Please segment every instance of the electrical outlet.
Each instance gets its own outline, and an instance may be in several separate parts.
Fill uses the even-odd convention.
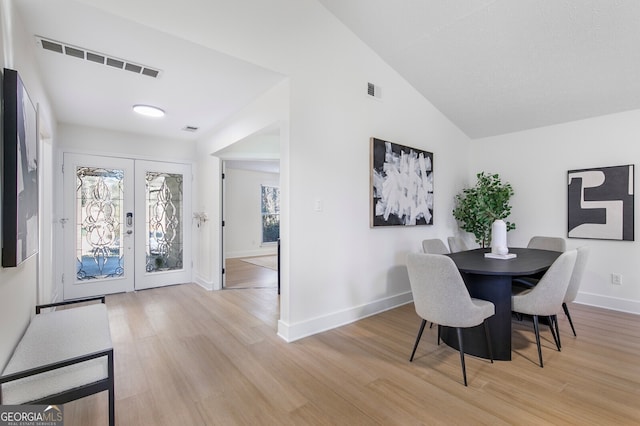
[[[621,285],[622,283],[622,275],[618,273],[612,273],[611,276],[611,283],[615,285]]]

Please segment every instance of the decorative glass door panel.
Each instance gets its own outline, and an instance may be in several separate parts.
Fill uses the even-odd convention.
[[[146,230],[148,237],[146,244],[146,272],[154,272],[183,269],[183,211],[182,207],[183,193],[183,174],[177,174],[146,171]]]
[[[139,289],[191,282],[191,236],[192,228],[191,205],[191,169],[189,165],[136,160],[136,183],[143,186],[138,189],[143,196],[136,197],[136,212],[144,212],[137,215],[136,228],[143,231],[136,234],[136,245],[142,249],[136,251],[136,271],[135,288]]]
[[[124,170],[80,166],[76,168],[76,228],[76,260],[77,264],[76,277],[78,281],[119,277],[124,275],[124,212],[123,208],[124,198]]]
[[[64,251],[63,282],[64,300],[134,290],[133,211],[133,194],[134,164],[133,160],[72,154],[65,153],[64,158],[64,209],[63,219]]]

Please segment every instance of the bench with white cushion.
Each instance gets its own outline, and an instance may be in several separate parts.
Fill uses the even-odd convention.
[[[102,297],[36,306],[36,315],[31,321],[0,377],[0,404],[11,405],[34,404],[62,404],[105,390],[109,392],[109,425],[115,424],[113,349],[105,300],[103,295]],[[41,313],[42,309],[96,300],[103,303],[85,304],[68,309]]]

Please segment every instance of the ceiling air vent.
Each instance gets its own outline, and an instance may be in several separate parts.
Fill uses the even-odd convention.
[[[104,64],[105,60],[105,57],[101,55],[90,52],[87,52],[86,55],[86,60],[92,61],[97,63]]]
[[[44,39],[41,39],[41,44],[44,49],[59,53],[63,53],[63,47],[61,44],[52,42]]]
[[[72,56],[78,58],[84,59],[85,52],[82,50],[74,48],[69,46],[65,46],[65,51],[66,55]]]
[[[118,60],[113,58],[107,57],[106,60],[106,65],[114,67],[120,69],[122,69],[125,63],[124,61]]]
[[[146,76],[157,78],[161,71],[144,65],[119,58],[114,57],[101,53],[60,42],[36,36],[36,38],[43,49],[100,64]]]
[[[144,75],[151,76],[149,77],[157,78],[160,71],[149,68],[144,67],[141,73]]]
[[[372,97],[377,99],[381,99],[381,88],[372,83],[367,83],[367,94]]]

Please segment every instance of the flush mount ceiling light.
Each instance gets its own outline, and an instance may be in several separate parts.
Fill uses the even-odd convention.
[[[145,116],[152,117],[163,117],[166,113],[161,109],[153,106],[147,105],[143,105],[139,104],[133,106],[133,110],[137,113]]]

